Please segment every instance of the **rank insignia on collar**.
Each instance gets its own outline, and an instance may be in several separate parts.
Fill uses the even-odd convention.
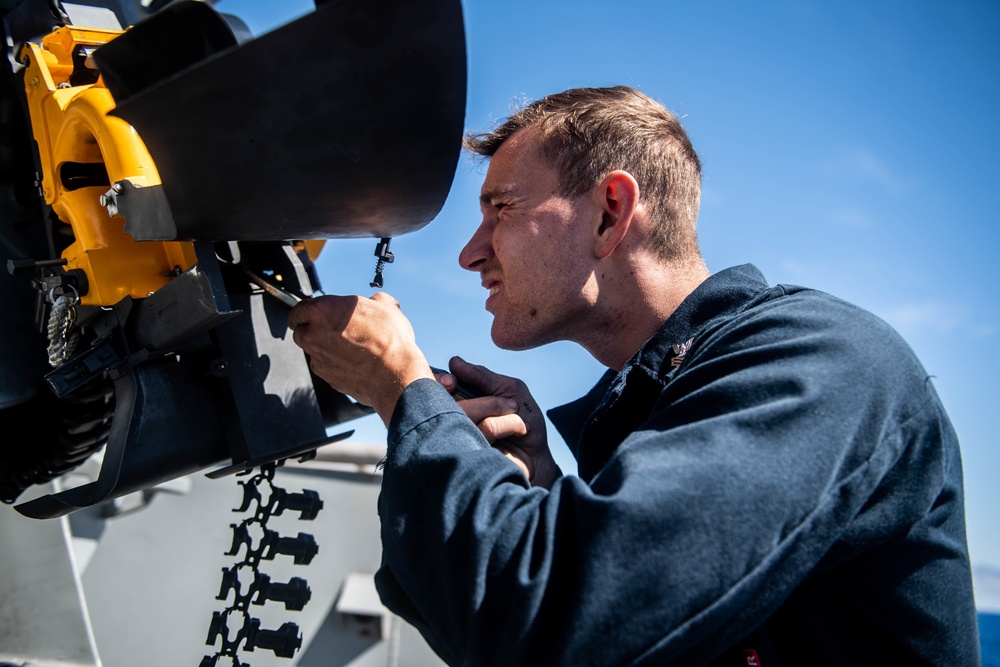
[[[683,343],[677,344],[673,344],[672,348],[674,355],[671,359],[671,367],[677,367],[682,363],[685,356],[691,347],[693,342],[693,338]]]

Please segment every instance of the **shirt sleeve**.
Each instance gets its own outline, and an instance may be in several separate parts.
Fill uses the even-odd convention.
[[[955,484],[955,460],[942,450],[942,412],[924,371],[895,333],[873,317],[860,317],[845,306],[803,307],[793,299],[752,313],[702,336],[675,376],[588,485],[576,476],[562,476],[549,491],[532,488],[514,465],[489,446],[444,390],[428,379],[407,387],[394,414],[379,506],[384,557],[375,581],[385,604],[417,627],[441,658],[454,665],[548,665],[703,664],[759,625],[813,571],[905,533]],[[600,425],[591,424],[580,446],[599,445]],[[629,402],[628,384],[618,401]]]

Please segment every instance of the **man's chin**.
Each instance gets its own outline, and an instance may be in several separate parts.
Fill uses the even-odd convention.
[[[491,331],[491,337],[495,345],[502,349],[512,351],[520,351],[534,348],[544,344],[545,341],[536,340],[537,336],[532,336],[524,332],[513,330],[509,327],[504,327],[499,325],[495,317]]]

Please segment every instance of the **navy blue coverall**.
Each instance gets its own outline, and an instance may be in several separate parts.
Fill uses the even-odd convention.
[[[385,605],[417,627],[434,650],[450,665],[745,665],[911,665],[974,666],[980,658],[964,519],[962,472],[957,438],[924,368],[900,336],[876,316],[825,293],[788,285],[769,286],[755,266],[743,265],[714,274],[695,290],[619,373],[609,371],[585,398],[548,413],[578,460],[579,476],[561,476],[550,490],[531,487],[516,466],[488,444],[444,389],[430,379],[407,386],[392,417],[379,506],[384,557],[375,582]]]

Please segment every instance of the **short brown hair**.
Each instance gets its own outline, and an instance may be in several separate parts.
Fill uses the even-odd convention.
[[[576,88],[544,97],[523,107],[490,132],[465,135],[464,147],[477,155],[492,157],[503,143],[521,129],[537,126],[542,131],[544,151],[560,170],[561,195],[579,196],[595,186],[610,171],[620,169],[629,172],[636,180],[657,232],[654,241],[656,251],[666,260],[680,260],[700,257],[695,229],[700,199],[701,163],[677,117],[661,104],[635,89],[623,85],[604,88]]]

